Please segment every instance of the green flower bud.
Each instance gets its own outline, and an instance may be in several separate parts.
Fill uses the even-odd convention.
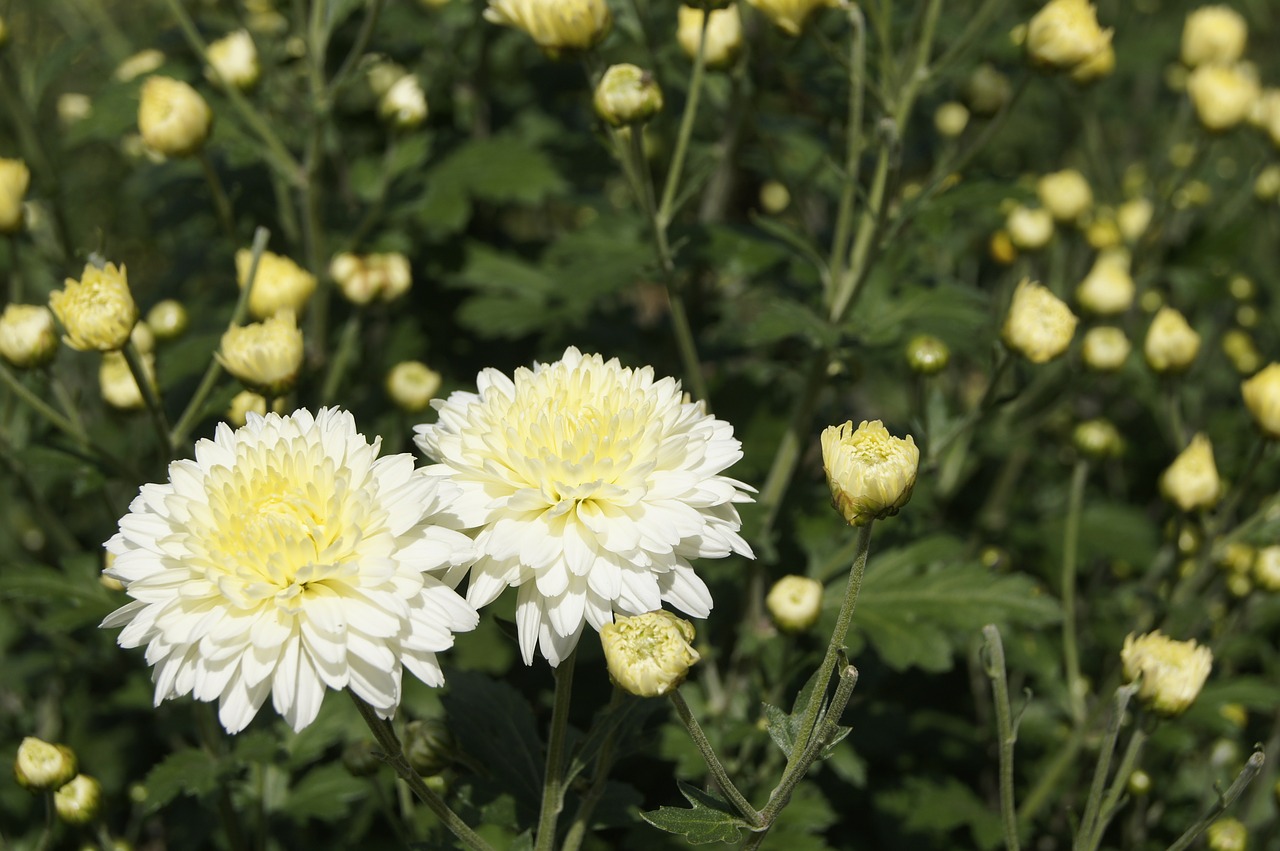
[[[448,767],[452,761],[453,742],[451,734],[443,721],[436,719],[414,720],[405,726],[404,749],[409,762],[417,773],[424,776],[430,776],[438,774]]]
[[[55,809],[59,818],[68,824],[79,825],[88,824],[98,816],[101,794],[101,785],[97,780],[87,775],[79,774],[55,792],[54,797]]]
[[[663,108],[663,93],[650,73],[634,65],[628,64],[618,64],[610,67],[604,74],[596,88],[594,98],[595,109],[600,118],[616,128],[644,123]]]
[[[342,761],[344,766],[351,775],[357,777],[366,777],[375,774],[381,765],[381,761],[377,754],[375,745],[372,741],[365,739],[349,742],[345,747],[342,754]]]
[[[166,299],[159,302],[148,311],[146,318],[146,323],[156,338],[165,341],[174,339],[182,335],[188,327],[188,314],[181,302],[173,299]]]
[[[911,369],[919,374],[929,376],[936,375],[947,368],[950,358],[950,350],[944,341],[932,335],[922,334],[910,339],[906,347],[905,354],[907,362]]]
[[[1106,419],[1096,418],[1079,423],[1073,433],[1073,442],[1077,450],[1089,458],[1102,459],[1119,455],[1123,448],[1123,439],[1113,424]]]
[[[77,765],[75,754],[65,745],[48,743],[38,738],[29,736],[23,739],[14,762],[14,773],[18,784],[33,792],[56,790],[76,777]]]

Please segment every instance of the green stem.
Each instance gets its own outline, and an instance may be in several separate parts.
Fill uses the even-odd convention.
[[[337,91],[345,82],[347,77],[355,68],[358,62],[366,53],[367,48],[381,13],[384,0],[368,0],[368,8],[362,21],[360,29],[351,47],[339,68],[330,81],[330,91]]]
[[[383,751],[382,757],[413,792],[467,848],[473,851],[493,851],[492,847],[469,827],[448,805],[439,795],[429,788],[409,763],[390,721],[379,717],[375,709],[348,689],[349,695]]]
[[[1030,822],[1048,800],[1051,794],[1058,786],[1059,782],[1066,771],[1073,763],[1083,744],[1085,727],[1077,727],[1042,773],[1036,784],[1025,797],[1017,812],[1017,818],[1024,822]]]
[[[1106,830],[1116,811],[1121,798],[1126,788],[1129,777],[1136,766],[1147,736],[1144,730],[1140,727],[1134,730],[1111,784],[1102,802],[1097,821],[1089,845],[1090,849],[1099,847]]]
[[[609,773],[613,763],[614,749],[616,745],[620,724],[612,722],[602,742],[596,757],[596,763],[590,786],[580,802],[560,851],[578,851],[585,838],[595,808],[603,796]],[[626,693],[615,685],[606,714],[606,719],[611,721],[610,716],[617,712],[626,699]]]
[[[1226,792],[1221,794],[1217,803],[1213,806],[1175,842],[1166,851],[1183,851],[1191,845],[1209,825],[1230,807],[1236,801],[1262,769],[1265,762],[1264,752],[1258,751],[1251,756],[1233,783]]]
[[[674,212],[673,207],[696,117],[701,90],[705,75],[705,50],[711,11],[704,11],[698,49],[694,62],[689,90],[682,116],[676,144],[662,194],[662,200],[655,216],[664,231],[669,224]]]
[[[771,550],[771,535],[784,496],[800,457],[802,443],[810,438],[808,433],[819,396],[826,383],[829,356],[824,352],[817,352],[812,358],[799,399],[787,429],[779,441],[774,457],[757,501],[764,513],[758,538],[767,550]]]
[[[676,690],[671,691],[668,695],[680,718],[700,752],[716,784],[743,816],[754,826],[762,826],[761,815],[746,799],[731,780],[708,739],[682,695]]]
[[[8,388],[34,411],[52,425],[65,433],[83,447],[87,444],[88,436],[82,429],[78,429],[72,421],[60,414],[19,381],[4,363],[0,362],[0,379]]]
[[[848,250],[852,227],[854,202],[859,179],[862,152],[865,147],[862,126],[865,91],[866,59],[866,25],[865,18],[859,6],[851,4],[848,9],[851,30],[848,113],[846,127],[846,151],[844,167],[844,177],[829,262],[830,275],[825,282],[828,298],[833,297],[832,289],[842,276],[844,259]]]
[[[1093,842],[1102,802],[1102,798],[1120,729],[1123,723],[1127,705],[1138,689],[1138,683],[1132,683],[1116,689],[1113,710],[1098,758],[1086,805],[1073,846],[1073,851],[1091,851],[1097,846],[1089,843]]]
[[[361,312],[357,311],[348,318],[341,332],[337,352],[330,362],[321,393],[321,405],[329,405],[337,393],[340,384],[351,362],[355,359],[360,338]]]
[[[1088,474],[1088,461],[1080,458],[1074,466],[1069,493],[1064,536],[1062,576],[1063,631],[1062,636],[1066,685],[1068,690],[1068,702],[1074,725],[1078,727],[1083,723],[1085,715],[1084,697],[1079,662],[1076,615],[1076,591],[1079,533],[1085,486]]]
[[[555,668],[555,692],[551,725],[548,740],[541,806],[535,840],[534,851],[551,851],[555,844],[556,824],[563,805],[564,791],[562,787],[564,752],[576,654],[576,649]]]
[[[221,227],[226,235],[234,244],[236,239],[234,215],[231,204],[219,177],[206,150],[201,149],[197,157],[212,195],[215,213]]]
[[[1013,721],[1009,697],[1007,674],[1003,646],[999,630],[995,625],[989,624],[983,628],[987,654],[986,672],[991,681],[996,714],[999,750],[999,776],[1000,808],[1006,851],[1019,851],[1020,845],[1014,791],[1014,748],[1017,738],[1016,726]]]
[[[215,796],[219,816],[228,844],[233,851],[249,851],[250,845],[243,832],[240,817],[233,804],[228,788],[226,779],[220,779],[217,784]],[[218,727],[211,704],[201,702],[194,706],[198,735],[205,750],[212,759],[220,761],[225,757],[225,741]]]

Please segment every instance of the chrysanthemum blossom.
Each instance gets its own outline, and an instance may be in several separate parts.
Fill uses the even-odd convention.
[[[478,561],[454,575],[470,572],[467,600],[478,607],[492,602],[507,586],[518,586],[517,622],[522,655],[530,665],[536,649],[554,666],[574,651],[585,623],[599,631],[617,613],[634,616],[658,609],[664,601],[694,617],[707,617],[712,607],[712,596],[689,562],[696,557],[752,556],[741,535],[736,503],[749,502],[748,486],[720,474],[743,455],[730,425],[706,413],[703,405],[683,401],[679,384],[671,378],[655,379],[652,367],[633,369],[569,348],[560,361],[517,370],[512,378],[491,368],[478,375],[478,392],[458,392],[432,403],[439,413],[438,423],[416,427],[418,446],[437,463],[427,473],[457,483],[463,494],[450,507],[475,534]]]
[[[443,512],[456,490],[448,483],[421,473],[407,454],[378,458],[379,439],[371,443],[358,433],[352,415],[337,409],[322,409],[315,415],[301,409],[288,416],[250,414],[244,428],[219,425],[213,439],[197,442],[194,459],[172,462],[167,483],[144,485],[106,547],[116,557],[107,574],[121,581],[134,600],[105,619],[103,627],[125,626],[118,639],[122,647],[146,646],[146,661],[154,666],[155,702],[188,694],[202,701],[220,701],[219,718],[229,733],[244,729],[270,695],[274,707],[296,731],[315,720],[326,689],[350,689],[385,718],[393,715],[399,702],[403,668],[434,687],[444,680],[435,654],[453,645],[453,632],[473,629],[479,620],[475,610],[431,572],[466,565],[474,547]]]

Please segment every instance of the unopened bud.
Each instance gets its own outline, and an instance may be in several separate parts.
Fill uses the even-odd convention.
[[[931,376],[940,373],[949,365],[950,351],[945,342],[933,335],[921,334],[913,337],[908,341],[905,351],[906,360],[911,369],[918,374]]]
[[[594,96],[594,104],[597,115],[613,127],[629,126],[644,123],[661,110],[663,105],[662,92],[651,73],[631,64],[617,64],[608,68],[597,85]]]
[[[1194,701],[1211,671],[1212,653],[1208,648],[1198,645],[1194,640],[1178,641],[1169,638],[1157,630],[1140,636],[1131,633],[1125,640],[1121,654],[1125,681],[1132,682],[1141,678],[1138,695],[1149,709],[1166,716],[1181,715]]]
[[[1102,417],[1080,422],[1073,431],[1073,442],[1078,451],[1090,458],[1103,459],[1120,455],[1123,449],[1123,439],[1113,424]]]
[[[155,304],[148,312],[146,316],[146,322],[157,339],[167,341],[175,339],[183,334],[188,326],[188,314],[181,302],[173,299],[165,299]]]
[[[1078,321],[1067,305],[1046,288],[1027,279],[1023,279],[1016,288],[1002,331],[1002,338],[1008,348],[1036,364],[1043,364],[1061,355],[1070,345]]]
[[[665,610],[658,610],[637,616],[615,616],[614,622],[601,627],[600,634],[610,678],[621,688],[640,697],[653,697],[665,694],[683,682],[690,667],[701,658],[691,645],[696,633],[692,624]]]
[[[446,724],[438,719],[413,720],[406,725],[404,740],[404,751],[411,765],[418,774],[425,776],[438,774],[450,765],[453,760],[453,741]]]
[[[1185,371],[1194,361],[1199,351],[1200,336],[1190,325],[1182,314],[1174,308],[1166,306],[1160,309],[1154,317],[1144,341],[1144,352],[1148,365],[1155,371],[1161,373],[1175,373]]]
[[[911,435],[901,438],[893,437],[879,420],[862,422],[855,430],[852,421],[828,427],[820,434],[824,468],[835,508],[850,525],[858,526],[894,515],[909,501],[915,484],[919,459],[919,451]]]
[[[28,735],[20,744],[14,764],[14,774],[18,784],[33,792],[56,790],[76,777],[77,765],[75,754],[65,745],[50,743]]]
[[[1213,508],[1221,497],[1221,483],[1214,460],[1212,444],[1206,435],[1199,432],[1160,477],[1160,488],[1164,497],[1184,511]]]
[[[57,351],[58,341],[52,312],[42,305],[8,304],[0,318],[0,357],[19,370],[42,366],[52,360]]]
[[[54,804],[58,817],[64,822],[74,825],[85,825],[96,819],[100,807],[101,786],[97,779],[80,773],[54,793]]]
[[[766,596],[766,606],[772,618],[780,629],[790,632],[802,632],[815,624],[821,614],[823,591],[822,583],[806,576],[790,575],[782,578],[775,583]]]
[[[394,403],[404,411],[415,413],[425,410],[440,388],[442,381],[441,375],[419,361],[404,361],[394,366],[389,372],[386,379],[386,391]]]

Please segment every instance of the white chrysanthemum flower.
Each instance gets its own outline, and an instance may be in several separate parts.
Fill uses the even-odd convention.
[[[688,562],[697,557],[751,556],[735,504],[750,501],[749,487],[720,473],[742,457],[730,425],[709,415],[701,404],[682,401],[680,386],[673,378],[655,379],[652,367],[633,369],[569,347],[560,361],[517,370],[513,379],[492,368],[478,374],[478,393],[458,392],[432,403],[439,413],[438,423],[416,427],[418,447],[438,463],[426,472],[455,482],[464,492],[450,507],[476,536],[478,562],[452,571],[455,578],[470,570],[467,600],[478,607],[492,602],[507,586],[519,586],[516,619],[525,664],[531,664],[536,647],[554,667],[574,650],[586,622],[598,631],[613,620],[613,612],[636,616],[659,608],[664,601],[694,617],[707,617],[713,604],[710,593]]]
[[[155,701],[189,694],[202,701],[220,700],[219,718],[230,733],[244,729],[270,694],[274,706],[296,731],[315,720],[326,689],[349,688],[384,717],[392,716],[400,700],[402,667],[433,687],[444,682],[435,654],[453,645],[453,632],[474,629],[479,619],[474,609],[430,571],[464,566],[473,556],[472,542],[443,511],[456,488],[416,470],[411,454],[378,458],[380,439],[369,444],[348,412],[323,408],[316,416],[303,409],[287,416],[250,414],[240,430],[220,424],[213,439],[195,444],[195,458],[171,463],[168,484],[144,484],[106,549],[117,557],[107,573],[124,583],[133,601],[106,618],[103,627],[125,626],[118,639],[123,647],[147,646],[146,659],[154,669]]]

